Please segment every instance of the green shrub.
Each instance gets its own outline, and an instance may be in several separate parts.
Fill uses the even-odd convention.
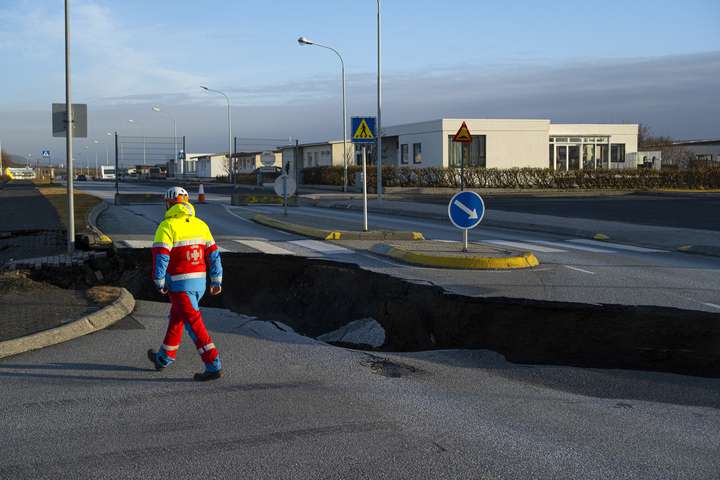
[[[553,171],[549,169],[524,168],[508,169],[489,169],[469,168],[464,171],[465,185],[470,188],[548,189],[625,189],[629,190],[667,188],[694,189],[720,189],[720,167],[708,167],[688,170],[597,170]],[[447,168],[424,168],[418,169],[406,167],[386,166],[383,170],[383,185],[387,187],[437,187],[460,188],[460,170]],[[311,185],[342,185],[343,167],[311,167],[303,170],[303,183]],[[368,166],[368,188],[372,189],[376,182],[376,167]],[[360,167],[352,166],[348,168],[349,185],[354,185],[356,172],[362,171]]]

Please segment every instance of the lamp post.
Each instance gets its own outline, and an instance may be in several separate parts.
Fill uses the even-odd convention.
[[[383,192],[382,181],[382,125],[381,121],[382,103],[382,86],[381,63],[381,0],[377,0],[377,150],[376,154],[377,160],[377,198],[382,201]]]
[[[177,139],[176,132],[176,122],[173,116],[162,110],[158,104],[152,107],[153,111],[167,115],[171,122],[171,126],[173,141],[173,165],[177,165],[177,148],[176,137]],[[179,172],[182,176],[182,162],[180,162],[180,170]],[[177,177],[177,170],[175,173]]]
[[[330,50],[338,56],[341,65],[342,85],[342,108],[343,142],[343,191],[347,193],[348,181],[348,167],[347,144],[347,126],[346,103],[346,83],[345,66],[344,61],[340,53],[336,49],[310,40],[304,37],[298,38],[298,42],[301,46],[306,45],[310,46],[313,45]]]
[[[106,149],[106,165],[108,166],[110,165],[109,160],[109,149],[107,145],[107,143],[105,147]],[[110,132],[106,132],[106,135],[111,137],[114,135]]]
[[[74,204],[74,183],[73,160],[73,127],[72,123],[73,119],[72,108],[71,89],[70,34],[70,23],[69,0],[65,0],[64,4],[65,36],[65,90],[66,112],[65,122],[66,130],[67,195],[67,208],[68,212],[67,233],[67,252],[69,256],[73,254],[75,245]]]
[[[234,184],[236,178],[235,173],[235,169],[233,164],[232,149],[232,131],[231,108],[231,101],[228,95],[218,90],[211,89],[206,86],[201,86],[199,87],[208,92],[216,93],[226,98],[227,104],[228,128],[228,158],[229,162],[228,165],[230,169],[231,182]]]

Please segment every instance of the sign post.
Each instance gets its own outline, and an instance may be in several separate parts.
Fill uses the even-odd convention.
[[[362,179],[363,183],[362,187],[363,193],[363,231],[368,231],[368,224],[367,171],[367,144],[371,144],[375,143],[377,135],[376,128],[376,117],[351,117],[351,129],[353,133],[352,140],[353,144],[358,144],[362,145]],[[378,188],[378,196],[380,193],[381,185],[379,183]],[[380,177],[377,182],[381,182]]]
[[[467,253],[468,245],[468,231],[476,227],[482,221],[485,211],[484,203],[480,195],[472,191],[463,191],[455,194],[451,199],[448,206],[448,215],[452,224],[463,231],[463,251]]]
[[[462,144],[461,167],[461,191],[463,191],[465,186],[464,177],[464,167],[466,155],[469,159],[470,150],[470,146],[472,142],[472,136],[467,126],[466,122],[463,122],[460,128],[453,138],[453,142],[460,143]]]
[[[283,172],[281,176],[276,179],[273,186],[275,193],[283,198],[284,214],[286,217],[288,213],[287,206],[288,208],[288,197],[295,194],[297,185],[294,179],[290,178],[286,172]]]

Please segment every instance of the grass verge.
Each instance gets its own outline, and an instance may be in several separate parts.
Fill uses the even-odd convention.
[[[103,201],[99,198],[82,192],[74,191],[75,228],[75,232],[79,234],[86,234],[91,233],[87,225],[87,221],[88,213],[97,205]],[[57,212],[65,228],[67,228],[67,218],[68,214],[67,205],[67,195],[65,187],[46,187],[38,185],[38,189],[46,198],[50,202]]]

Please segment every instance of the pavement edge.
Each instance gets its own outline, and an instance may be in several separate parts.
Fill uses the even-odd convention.
[[[87,221],[88,227],[96,234],[99,243],[104,244],[112,244],[112,239],[103,232],[97,225],[97,221],[100,215],[106,211],[110,206],[109,202],[102,201],[92,208],[88,214]]]
[[[377,254],[384,255],[409,264],[433,267],[456,269],[495,270],[504,269],[520,269],[536,267],[541,263],[533,253],[525,252],[519,255],[504,257],[485,257],[475,256],[463,257],[428,255],[388,245],[379,244],[372,247],[372,251]]]
[[[61,343],[104,329],[108,327],[130,314],[135,309],[135,298],[124,288],[120,288],[120,296],[109,305],[96,312],[94,312],[68,324],[15,339],[0,342],[0,359],[43,348]]]
[[[260,224],[281,230],[313,238],[324,240],[387,240],[391,239],[396,240],[424,240],[423,234],[419,232],[383,231],[359,232],[352,232],[336,230],[327,230],[296,224],[275,219],[266,215],[258,214],[252,217],[253,221]]]

